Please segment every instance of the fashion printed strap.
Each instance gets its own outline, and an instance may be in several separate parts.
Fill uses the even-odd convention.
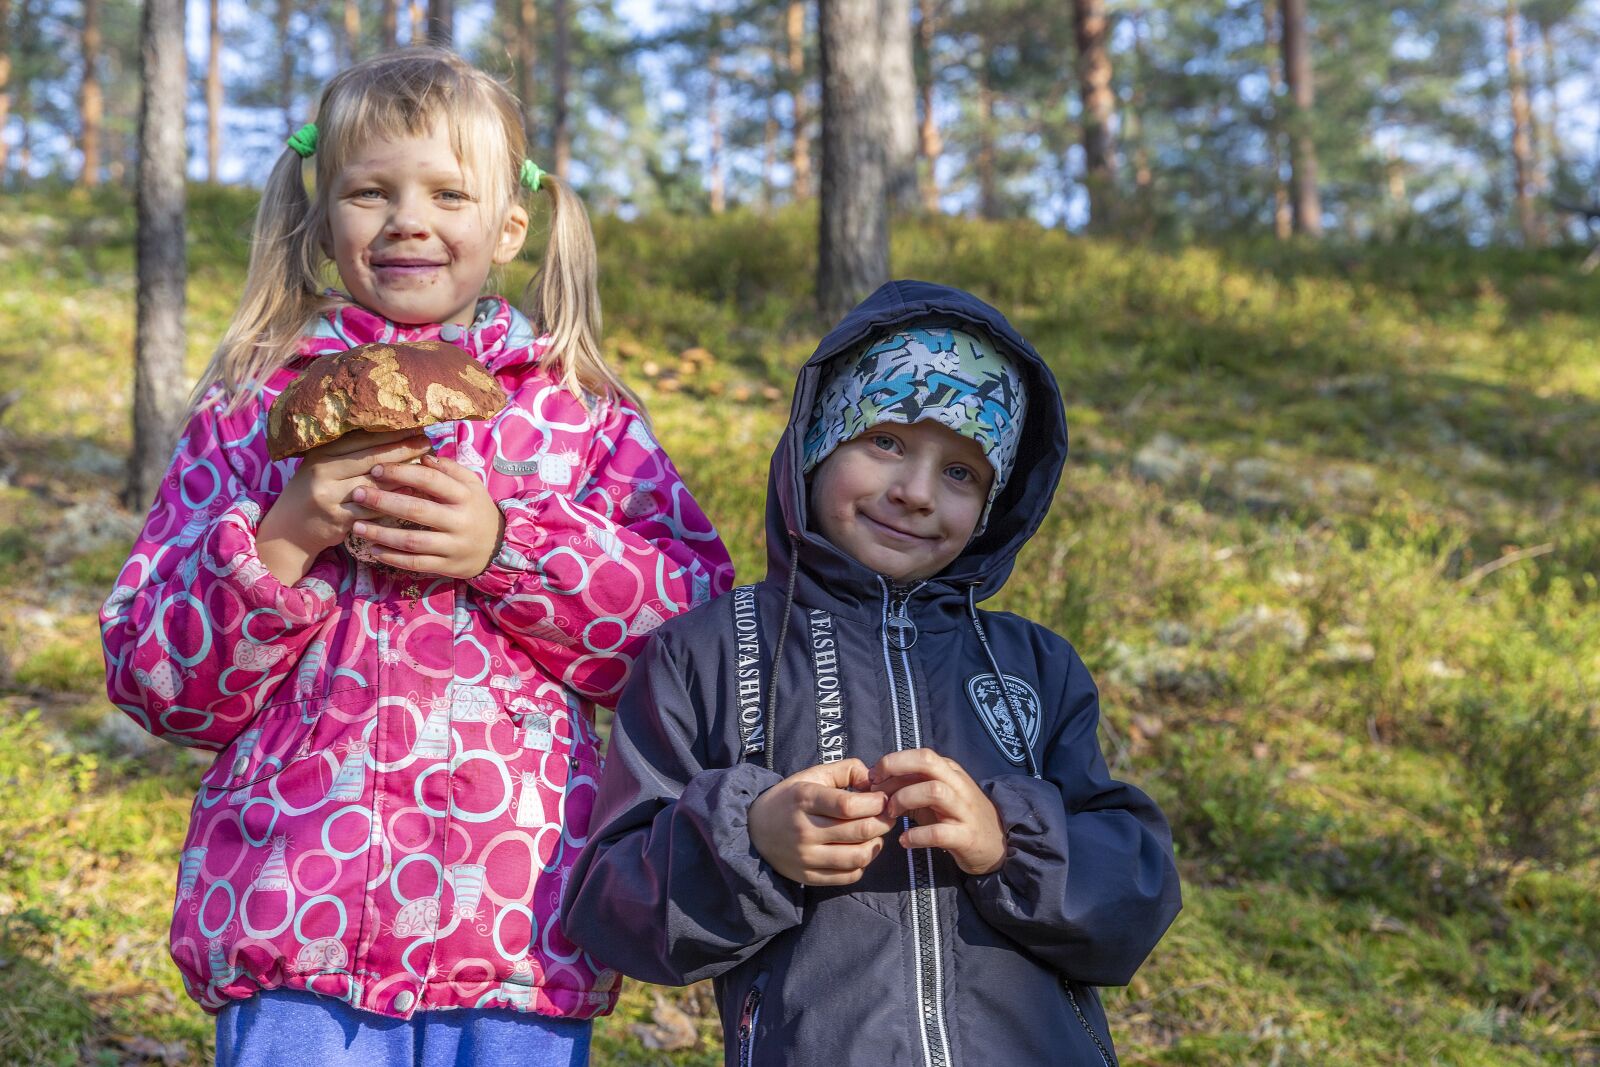
[[[742,759],[749,759],[765,750],[766,743],[762,693],[762,643],[755,585],[746,585],[734,588],[731,598],[736,649],[735,685]]]
[[[839,648],[832,615],[822,609],[811,609],[808,614],[811,639],[811,649],[815,680],[818,740],[817,754],[819,763],[832,763],[842,760],[848,750],[844,697],[839,671]]]

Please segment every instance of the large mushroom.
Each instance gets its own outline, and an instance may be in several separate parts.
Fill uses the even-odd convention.
[[[418,341],[407,343],[371,343],[316,358],[274,401],[268,416],[268,448],[273,460],[283,460],[357,432],[378,433],[419,428],[447,421],[489,419],[506,405],[507,395],[489,373],[461,348],[441,341]],[[372,563],[365,539],[350,536],[345,543],[355,557]],[[400,520],[382,518],[375,520],[385,525],[410,525]]]

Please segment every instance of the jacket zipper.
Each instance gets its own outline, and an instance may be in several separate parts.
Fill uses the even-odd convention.
[[[1072,1009],[1078,1020],[1096,1047],[1106,1067],[1117,1067],[1116,1059],[1103,1042],[1090,1023],[1082,1010],[1069,981],[1063,979],[1063,986]]]
[[[931,849],[906,849],[912,918],[916,952],[916,995],[920,1036],[926,1067],[952,1067],[943,1000],[941,941]],[[908,600],[922,585],[892,589],[880,578],[884,596],[882,640],[886,668],[891,682],[891,692],[896,750],[922,747],[908,652],[915,643],[918,632],[908,614]],[[902,834],[912,827],[909,816],[901,817]]]
[[[739,1045],[739,1067],[753,1067],[755,1042],[762,996],[762,983],[759,978],[757,983],[750,989],[745,998],[739,1019],[737,1034]]]

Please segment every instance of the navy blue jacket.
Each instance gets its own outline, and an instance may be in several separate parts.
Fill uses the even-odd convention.
[[[591,832],[565,896],[564,929],[596,958],[633,977],[666,985],[715,978],[729,1064],[1108,1065],[1116,1061],[1095,986],[1127,983],[1181,907],[1169,829],[1157,806],[1143,792],[1110,778],[1097,740],[1097,688],[1070,643],[1039,624],[973,606],[999,589],[1048,509],[1067,454],[1066,426],[1059,391],[1045,363],[998,312],[963,291],[904,280],[884,285],[828,335],[800,373],[789,423],[771,463],[767,510],[767,579],[666,622],[636,667],[619,705]],[[1030,403],[1016,470],[995,503],[987,528],[943,573],[908,588],[897,587],[834,547],[808,526],[801,442],[823,365],[886,331],[911,323],[956,325],[994,337],[1023,369]],[[837,888],[804,887],[777,874],[753,849],[746,820],[752,799],[790,773],[843,754],[874,764],[886,751],[926,746],[959,761],[995,803],[1007,836],[1007,856],[998,872],[968,876],[940,849],[900,849],[896,830],[857,884]]]

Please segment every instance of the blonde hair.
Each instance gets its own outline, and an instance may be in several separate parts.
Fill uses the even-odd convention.
[[[528,194],[518,175],[527,149],[521,109],[506,87],[448,50],[416,47],[375,57],[341,71],[326,85],[317,110],[314,192],[307,192],[300,155],[286,148],[269,175],[256,215],[244,295],[191,397],[196,405],[214,385],[222,385],[232,409],[297,352],[300,336],[312,318],[345,302],[324,292],[329,266],[327,193],[350,158],[367,139],[426,135],[436,121],[444,123],[468,182],[482,184],[483,202],[499,206],[500,218]],[[643,413],[643,405],[605,361],[599,345],[602,326],[594,236],[583,203],[565,181],[547,173],[539,185],[551,201],[550,230],[543,261],[519,302],[537,334],[551,335],[547,357],[563,385],[580,397],[624,398]]]

